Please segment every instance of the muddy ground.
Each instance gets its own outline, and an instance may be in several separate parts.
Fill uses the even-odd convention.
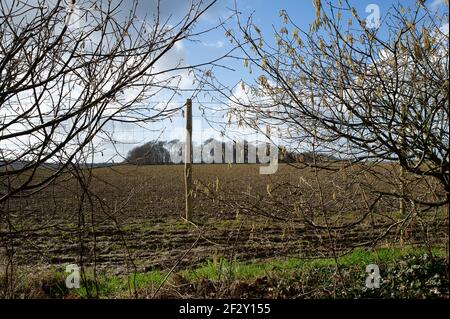
[[[378,198],[366,188],[378,183],[383,187],[390,187],[359,173],[359,180],[350,174],[298,170],[283,164],[275,175],[259,175],[258,165],[203,165],[194,167],[194,216],[191,224],[183,220],[185,204],[183,166],[118,166],[94,169],[91,177],[86,171],[85,179],[89,192],[83,192],[75,178],[68,173],[43,191],[27,197],[12,199],[2,207],[3,212],[0,229],[1,262],[12,260],[19,266],[45,267],[63,266],[71,263],[91,265],[102,271],[115,274],[162,269],[190,267],[218,257],[224,257],[229,260],[251,261],[290,256],[309,258],[331,256],[344,253],[355,247],[394,246],[407,244],[422,245],[427,241],[432,245],[448,242],[448,216],[445,210],[430,210],[424,213],[413,214],[406,219],[398,214],[398,200],[386,198],[378,199],[368,214],[368,207]],[[320,189],[323,196],[317,195]]]

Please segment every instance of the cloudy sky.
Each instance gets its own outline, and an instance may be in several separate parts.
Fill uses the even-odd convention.
[[[282,24],[279,14],[280,10],[285,9],[300,28],[307,29],[315,18],[315,10],[310,0],[279,0],[275,1],[255,0],[219,0],[201,20],[197,26],[197,30],[210,28],[229,17],[232,10],[236,5],[243,18],[252,14],[254,22],[268,38],[273,38],[273,29],[279,29]],[[115,148],[104,144],[103,156],[98,157],[99,162],[113,158],[120,161],[120,156],[115,155],[117,149],[123,156],[134,146],[149,140],[160,138],[166,140],[174,138],[182,138],[183,118],[176,117],[169,121],[153,125],[147,129],[132,127],[112,127],[117,143]],[[201,36],[195,43],[186,41],[177,46],[164,61],[168,62],[181,59],[187,64],[199,63],[225,54],[232,46],[227,40],[223,27]],[[231,59],[222,62],[232,70],[215,69],[216,76],[224,83],[239,90],[241,79],[251,84],[259,76],[255,73],[251,75],[242,66],[242,62]],[[194,119],[194,141],[204,140],[212,136],[219,137],[219,133],[211,129],[206,121],[202,119],[200,110],[194,105],[193,111]],[[180,0],[161,0],[161,15],[167,17],[171,16],[174,20],[187,11],[190,1]],[[358,0],[352,2],[361,17],[369,15],[368,6],[375,4],[379,7],[382,17],[395,1]],[[156,9],[153,1],[144,1],[139,11],[143,18],[150,15]],[[428,6],[433,9],[439,10],[443,8],[442,0],[428,0]],[[183,82],[183,88],[193,88],[191,79],[185,75]],[[174,100],[174,104],[181,105],[189,94],[182,94]],[[233,28],[235,22],[231,20],[226,24],[226,28]],[[413,0],[401,1],[405,6],[414,4]],[[250,135],[251,130],[240,131]],[[448,29],[448,23],[443,27]],[[209,99],[205,97],[205,102]]]
[[[219,0],[201,19],[196,26],[196,31],[205,30],[215,26],[229,17],[236,6],[244,22],[249,15],[253,15],[253,21],[261,30],[266,39],[273,39],[274,29],[279,30],[282,24],[280,16],[280,10],[286,10],[299,28],[307,30],[315,18],[315,11],[311,0],[278,0],[274,1],[260,0]],[[180,115],[171,120],[142,127],[115,124],[107,127],[116,143],[114,145],[97,140],[99,153],[95,160],[99,162],[114,161],[121,161],[128,151],[135,146],[154,139],[168,140],[183,137],[182,129],[184,120]],[[232,47],[225,35],[225,28],[219,28],[197,38],[197,42],[183,41],[177,44],[160,63],[162,68],[175,64],[181,60],[186,66],[207,61],[221,56],[228,52]],[[230,69],[216,69],[215,74],[222,82],[230,87],[240,88],[239,83],[243,80],[248,83],[254,83],[259,74],[255,73],[250,74],[244,68],[241,61],[233,59],[228,59],[221,62]],[[188,11],[191,1],[187,0],[161,0],[160,7],[161,19],[169,19],[173,24]],[[220,133],[211,129],[206,121],[202,119],[198,105],[193,104],[194,124],[194,140],[200,142],[211,137],[219,137]],[[398,1],[384,0],[380,1],[368,0],[349,1],[354,5],[361,17],[365,17],[371,13],[366,11],[367,7],[374,4],[379,7],[381,15],[386,14],[390,6]],[[139,18],[151,24],[152,16],[156,10],[155,0],[140,1],[138,12]],[[191,78],[186,72],[182,77],[182,89],[191,89],[195,88]],[[428,6],[433,9],[440,10],[444,7],[441,0],[427,0]],[[182,93],[174,99],[174,105],[182,105],[190,93]],[[235,28],[235,22],[232,18],[225,25],[226,30]],[[401,1],[405,6],[414,4],[414,0]],[[130,1],[124,0],[123,13],[128,11],[127,5]],[[199,99],[208,102],[209,97],[199,95]],[[207,114],[214,120],[217,114]],[[249,135],[251,131],[240,130]],[[158,99],[164,99],[163,95]],[[209,4],[208,0],[203,1]],[[448,23],[444,28],[448,28]]]

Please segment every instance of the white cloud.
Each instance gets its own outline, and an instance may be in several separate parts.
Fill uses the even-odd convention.
[[[449,34],[449,23],[445,23],[444,25],[440,27],[440,31],[446,35],[448,36]]]
[[[443,0],[433,0],[432,2],[428,4],[428,6],[430,9],[435,10],[440,6],[445,3],[444,2]]]
[[[224,42],[219,40],[218,40],[214,42],[202,42],[202,44],[206,47],[216,48],[220,48],[224,47]]]

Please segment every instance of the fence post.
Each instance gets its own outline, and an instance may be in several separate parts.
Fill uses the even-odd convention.
[[[192,103],[191,99],[187,99],[186,104],[185,118],[186,118],[185,144],[185,187],[186,195],[186,215],[185,217],[187,221],[190,221],[192,217],[192,195],[193,191],[192,188],[192,164],[193,160],[192,143]]]
[[[270,140],[271,132],[271,128],[267,123],[266,126],[266,137],[268,141],[266,142],[265,149],[265,156],[272,156],[272,154],[270,154]]]
[[[400,144],[400,157],[404,156],[405,157],[406,157],[405,148],[405,135],[406,109],[406,104],[402,103],[400,112],[401,120],[400,118],[401,123]],[[405,194],[405,184],[404,180],[405,170],[400,161],[400,172],[399,176],[400,182],[400,194],[401,196],[399,204],[400,213],[401,217],[405,217],[405,202],[404,198]]]

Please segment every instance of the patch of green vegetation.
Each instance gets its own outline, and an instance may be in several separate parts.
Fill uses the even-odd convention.
[[[357,266],[365,266],[372,263],[387,263],[392,262],[407,255],[419,256],[429,252],[426,248],[408,247],[402,247],[400,248],[379,248],[375,250],[367,250],[360,248],[355,249],[349,254],[337,258],[338,264],[344,267]],[[309,265],[313,267],[328,266],[336,265],[334,259],[329,258],[325,259],[317,259],[309,262]],[[433,247],[432,252],[433,256],[441,257],[445,255],[445,248]]]
[[[191,227],[192,227],[192,225],[184,221],[180,221],[176,222],[170,225],[172,227],[176,229],[187,229]]]
[[[141,231],[145,232],[146,231],[154,231],[159,229],[159,225],[156,225],[152,223],[145,222],[141,222],[139,223],[127,224],[123,226],[122,225],[122,230],[126,232]]]
[[[267,269],[267,265],[263,263],[251,263],[249,264],[236,262],[232,263],[222,258],[218,261],[209,261],[204,265],[194,269],[181,271],[181,275],[190,281],[194,282],[200,279],[218,280],[227,278],[230,279],[248,279],[264,275]]]
[[[348,211],[350,212],[335,213],[325,217],[320,215],[315,217],[315,222],[324,224],[327,220],[331,223],[350,223],[355,221],[363,216],[364,212],[358,211]],[[372,216],[375,221],[380,221],[388,219],[399,220],[405,218],[401,211],[397,210],[390,211],[386,211],[382,213],[374,213]],[[422,218],[427,219],[435,218],[434,215],[435,214],[437,218],[442,219],[448,218],[448,208],[444,207],[445,208],[436,208],[434,213],[423,215]],[[369,223],[368,218],[362,223]]]
[[[82,298],[95,297],[97,296],[101,298],[114,297],[121,297],[130,296],[130,291],[140,290],[152,286],[158,286],[163,282],[165,274],[158,270],[148,272],[132,274],[128,276],[124,275],[118,276],[109,276],[105,275],[97,276],[96,280],[95,282],[92,273],[86,274],[86,279],[81,281],[81,288],[70,290],[70,293],[75,296]]]
[[[174,229],[176,230],[189,229],[195,226],[181,219],[169,219],[164,222],[159,224],[157,227],[159,230],[163,231],[166,229]]]
[[[162,222],[151,222],[141,221],[137,223],[133,223],[122,226],[122,230],[126,232],[141,231],[141,232],[150,231],[159,231],[163,232],[166,230],[175,230],[188,229],[195,226],[188,223],[181,219],[169,219]]]
[[[332,258],[307,259],[294,257],[286,258],[275,259],[263,262],[255,263],[230,262],[224,259],[209,261],[204,265],[195,269],[185,270],[181,272],[184,277],[193,282],[199,279],[217,280],[226,278],[231,279],[242,279],[242,280],[264,276],[270,273],[292,273],[309,269],[332,267],[336,265],[336,261]],[[361,248],[354,249],[351,253],[337,258],[338,265],[342,267],[364,267],[373,263],[378,264],[389,263],[408,255],[413,256],[420,256],[428,252],[425,248],[405,247],[402,248],[382,248],[375,250],[365,250]],[[444,248],[436,247],[432,249],[433,256],[442,257],[446,255]]]
[[[288,285],[295,285],[297,281],[301,280],[309,285],[321,285],[336,273],[336,261],[331,258],[309,259],[296,257],[272,259],[260,262],[231,262],[215,255],[211,260],[198,267],[179,271],[176,275],[180,275],[194,286],[202,280],[208,280],[214,282],[223,281],[236,282],[234,281],[251,282],[259,278],[273,281],[280,280]],[[374,250],[367,250],[359,248],[346,255],[339,257],[337,262],[348,281],[360,284],[366,276],[365,267],[373,262],[391,276],[386,278],[386,284],[403,285],[402,278],[413,285],[418,285],[422,294],[427,292],[421,288],[422,283],[430,291],[429,287],[441,287],[443,282],[448,279],[435,275],[441,272],[429,257],[431,253],[424,248],[408,247],[399,248],[381,248]],[[64,269],[60,268],[48,271],[38,280],[45,284],[39,284],[45,295],[54,298],[74,297],[79,298],[90,298],[133,297],[132,292],[158,287],[165,279],[167,272],[160,270],[153,270],[149,272],[117,276],[102,274],[96,276],[95,280],[92,272],[86,271],[81,281],[81,289],[67,289],[65,282],[66,275]],[[350,288],[343,296],[347,293],[370,297],[372,292],[354,288]],[[447,256],[445,248],[436,247],[431,250],[433,256],[442,258]],[[33,287],[33,282],[29,278],[28,286]],[[385,289],[384,294],[392,293]],[[417,278],[422,278],[424,283],[420,282]],[[410,277],[413,271],[415,276]],[[395,292],[402,296],[401,292]]]
[[[277,259],[260,263],[230,263],[224,260],[209,262],[201,268],[183,271],[184,277],[191,281],[194,287],[201,279],[211,282],[217,281],[221,287],[227,281],[240,285],[243,290],[237,295],[230,294],[234,298],[263,298],[269,296],[279,298],[306,296],[310,298],[448,298],[448,262],[446,250],[442,248],[433,248],[431,252],[423,248],[406,247],[404,248],[383,248],[372,251],[361,249],[355,249],[352,253],[338,258],[339,272],[336,266],[336,260],[328,258],[309,260],[297,258]],[[379,266],[381,277],[380,289],[371,289],[364,286],[367,278],[366,266],[373,263]]]

